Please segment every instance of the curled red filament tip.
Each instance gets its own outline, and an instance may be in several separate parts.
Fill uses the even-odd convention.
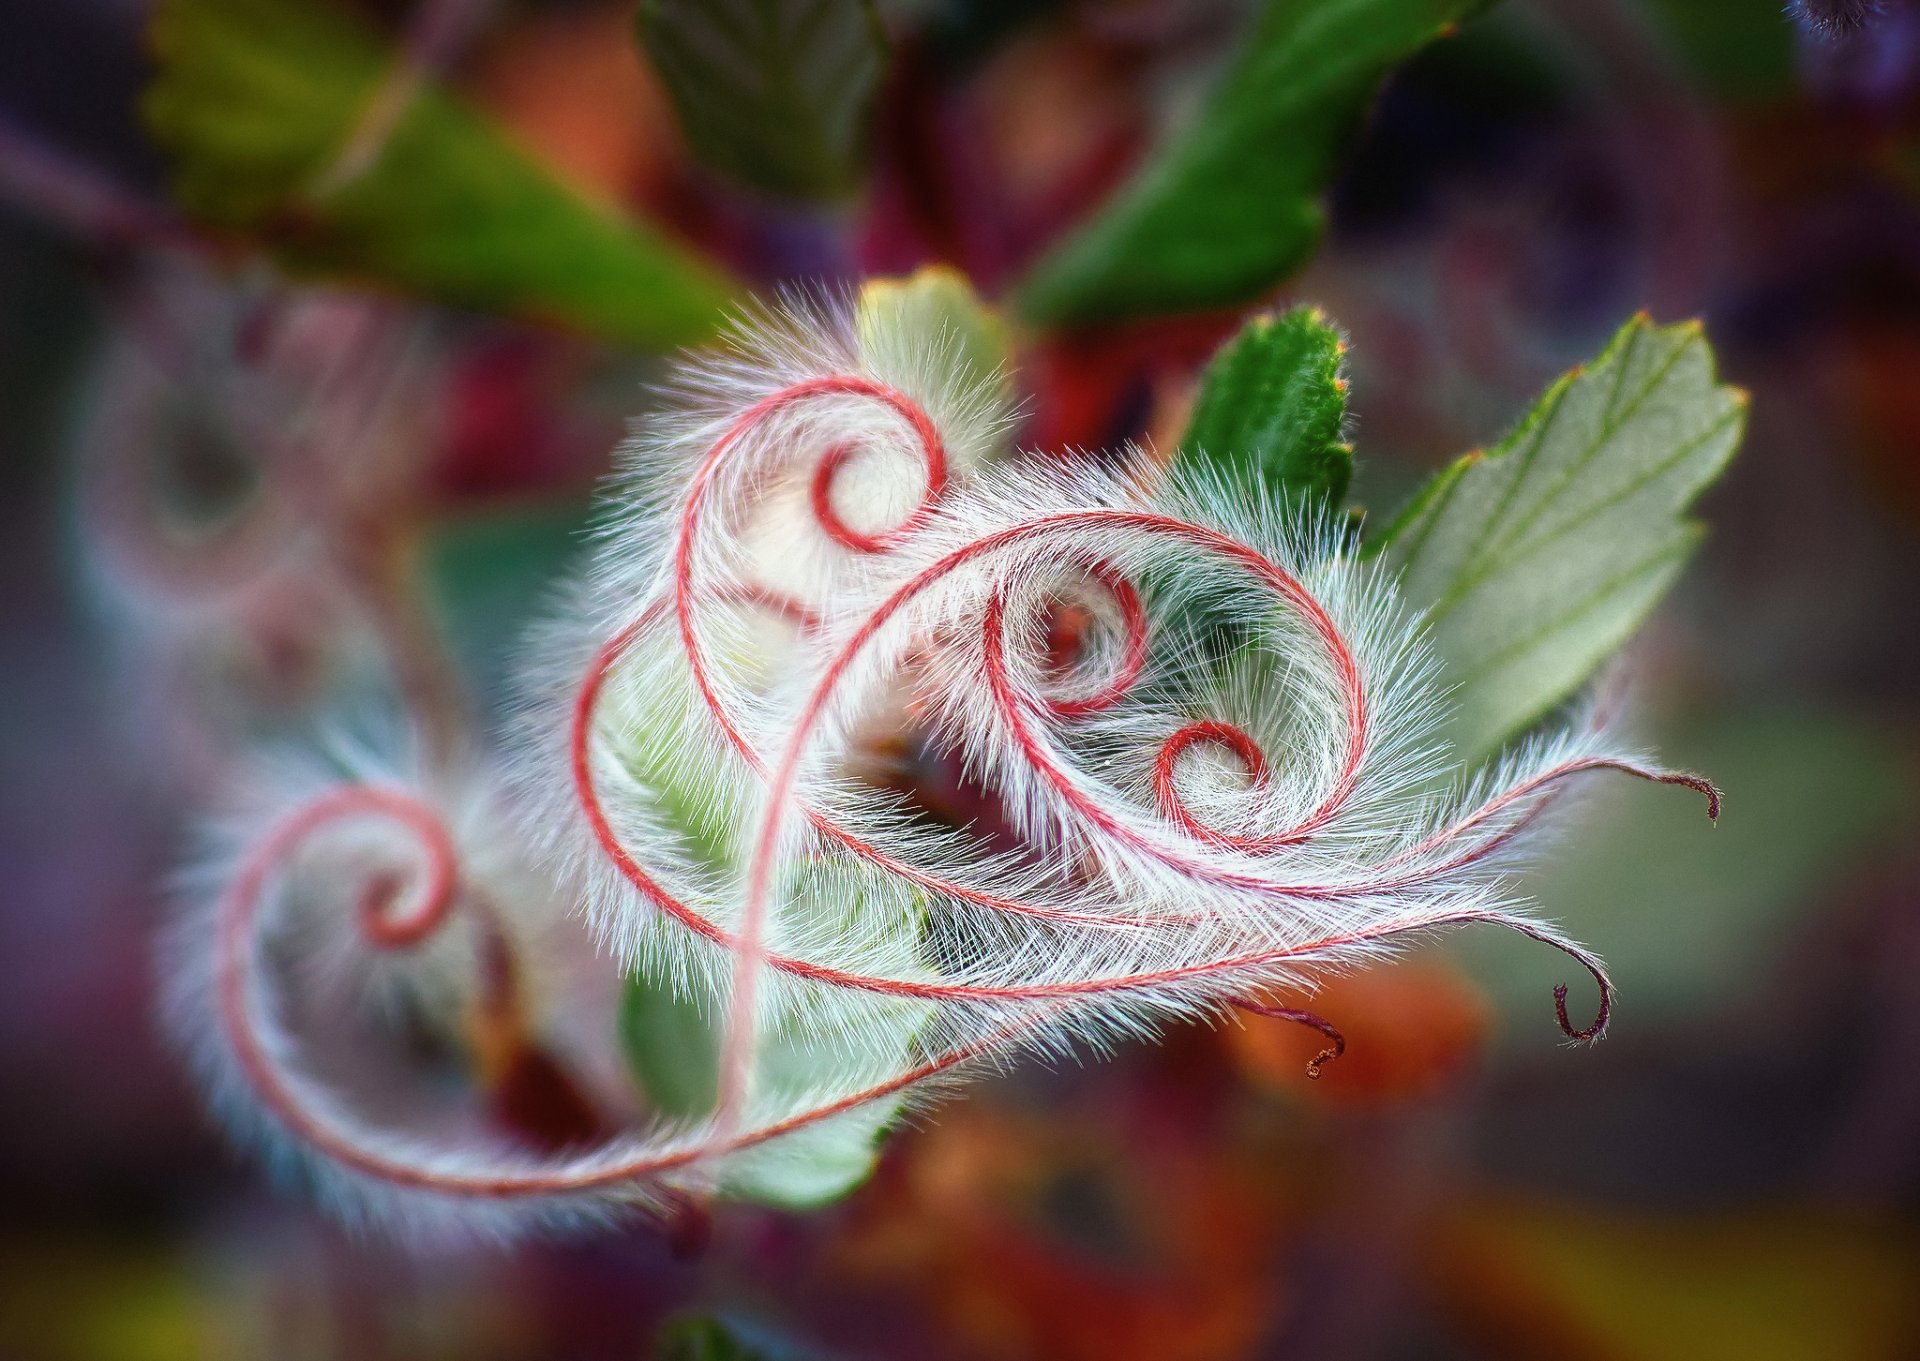
[[[426,861],[426,878],[416,908],[402,916],[394,913],[406,885],[406,877],[394,870],[383,871],[373,875],[360,900],[358,919],[363,936],[375,949],[400,950],[417,946],[437,931],[451,915],[459,898],[457,856],[446,829],[432,812],[399,796],[386,795],[379,791],[365,791],[366,811],[383,815],[400,824],[414,836]]]
[[[1659,775],[1655,778],[1661,783],[1680,786],[1694,790],[1706,798],[1709,821],[1717,823],[1722,805],[1722,794],[1718,787],[1705,777],[1689,773],[1680,772]]]
[[[1594,1021],[1585,1029],[1576,1029],[1570,1021],[1566,1005],[1568,987],[1562,983],[1554,988],[1556,1016],[1559,1026],[1568,1038],[1581,1042],[1591,1042],[1603,1036],[1609,1022],[1612,1003],[1611,988],[1605,978],[1595,972],[1595,978],[1600,990],[1600,1001]]]
[[[831,447],[816,465],[809,492],[811,510],[820,528],[833,540],[851,551],[873,554],[889,551],[927,522],[945,492],[948,476],[945,454],[936,434],[924,442],[923,453],[926,465],[926,482],[921,500],[902,523],[890,530],[874,533],[862,532],[849,526],[834,507],[832,493],[835,480],[845,465],[859,452],[857,445],[842,442]]]
[[[1346,1041],[1339,1029],[1318,1014],[1306,1010],[1259,1003],[1244,999],[1233,999],[1233,1005],[1251,1013],[1308,1027],[1327,1037],[1331,1046],[1319,1052],[1307,1065],[1306,1072],[1309,1080],[1319,1080],[1325,1065],[1341,1057],[1345,1053]]]
[[[1169,736],[1161,746],[1154,768],[1154,792],[1163,811],[1188,834],[1211,843],[1254,851],[1280,843],[1279,839],[1231,836],[1203,823],[1189,811],[1176,783],[1177,763],[1189,748],[1199,745],[1213,746],[1231,754],[1243,766],[1250,786],[1259,787],[1269,777],[1265,756],[1256,742],[1242,729],[1221,720],[1204,720],[1187,724]]]
[[[1112,708],[1126,698],[1138,681],[1145,667],[1148,643],[1148,626],[1145,610],[1136,587],[1109,564],[1099,563],[1086,568],[1089,578],[1109,592],[1119,613],[1123,639],[1123,651],[1115,674],[1091,693],[1082,696],[1049,699],[1046,706],[1057,718],[1070,719],[1084,717]]]

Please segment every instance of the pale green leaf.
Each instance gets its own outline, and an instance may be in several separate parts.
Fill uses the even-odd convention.
[[[1711,351],[1697,322],[1657,328],[1643,315],[1630,322],[1594,363],[1559,380],[1518,428],[1492,451],[1470,453],[1438,474],[1373,546],[1398,571],[1407,603],[1425,611],[1457,708],[1452,733],[1463,759],[1482,756],[1565,700],[1626,642],[1679,573],[1703,531],[1685,515],[1692,502],[1723,470],[1741,439],[1746,394],[1717,383]]]
[[[950,381],[957,387],[990,382],[1011,385],[1012,344],[1004,319],[982,302],[965,276],[947,266],[924,266],[906,278],[875,278],[864,283],[855,304],[855,335],[864,359],[885,365],[886,352],[908,343],[925,347],[931,342],[939,354],[952,357]]]
[[[762,1013],[754,1050],[752,1092],[768,1109],[806,1109],[881,1084],[912,1065],[913,1040],[928,1019],[932,1006],[924,1001],[864,993],[848,997],[829,992],[772,1005]],[[715,1102],[726,1009],[716,998],[687,998],[665,977],[642,972],[628,977],[618,1032],[632,1074],[659,1114],[690,1120],[710,1113]],[[901,1109],[899,1097],[872,1100],[729,1156],[720,1183],[728,1195],[791,1209],[812,1208],[844,1195],[870,1175],[886,1130]],[[812,899],[810,913],[842,913],[837,933],[865,941],[869,966],[883,972],[913,974],[925,907],[918,894],[849,892],[845,881],[814,880],[802,871],[792,892]]]

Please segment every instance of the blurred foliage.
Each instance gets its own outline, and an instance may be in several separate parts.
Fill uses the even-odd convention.
[[[926,1129],[906,1136],[911,1156],[861,1200],[823,1268],[884,1300],[912,1302],[961,1357],[1043,1357],[1050,1361],[1230,1361],[1256,1355],[1274,1316],[1300,1304],[1300,1297],[1275,1271],[1281,1248],[1300,1231],[1296,1203],[1274,1169],[1272,1147],[1248,1147],[1207,1122],[1193,1104],[1200,1085],[1162,1085],[1136,1069],[1127,1088],[1107,1092],[1104,1101],[1076,1101],[1059,1092],[1026,1107],[1003,1099],[953,1103]],[[1203,1080],[1207,1068],[1190,1048],[1168,1066]]]
[[[584,550],[584,531],[589,511],[586,501],[553,500],[444,518],[435,525],[421,548],[433,600],[463,673],[482,697],[502,697],[511,681],[512,658],[529,624],[550,604],[555,582],[562,580]]]
[[[1775,101],[1792,92],[1795,78],[1795,28],[1784,17],[1785,5],[1729,4],[1722,0],[1644,0],[1653,21],[1668,36],[1678,56],[1721,96],[1743,104],[1759,104]]]
[[[222,1319],[187,1262],[146,1249],[138,1245],[41,1240],[0,1244],[0,1354],[44,1361],[180,1361],[209,1355],[234,1354],[239,1332],[231,1320]]]
[[[1388,70],[1487,4],[1489,0],[1266,0],[1244,46],[1188,124],[1167,138],[1114,197],[1039,262],[1018,289],[1016,304],[1029,321],[1046,325],[1071,325],[1242,303],[1301,266],[1318,242],[1325,220],[1319,197],[1334,172],[1336,155]]]
[[[1491,1200],[1466,1204],[1445,1220],[1424,1260],[1448,1308],[1490,1342],[1493,1356],[1565,1355],[1588,1361],[1695,1361],[1716,1356],[1756,1361],[1890,1361],[1909,1354],[1920,1318],[1912,1288],[1920,1267],[1912,1242],[1873,1226],[1791,1211],[1700,1220],[1647,1217],[1545,1204]]]
[[[295,274],[371,281],[453,305],[572,325],[639,348],[669,347],[699,339],[714,327],[733,287],[715,268],[653,229],[588,200],[517,148],[495,125],[457,98],[431,86],[414,92],[362,168],[350,156],[362,119],[387,93],[396,58],[360,22],[323,0],[165,0],[155,11],[151,34],[159,70],[143,104],[152,135],[175,156],[174,190],[182,208],[199,223],[258,241]]]
[[[1642,316],[1629,323],[1595,362],[1560,379],[1505,441],[1490,451],[1469,453],[1436,476],[1373,545],[1400,575],[1408,604],[1424,610],[1457,704],[1452,731],[1463,759],[1473,763],[1567,698],[1630,638],[1690,557],[1703,529],[1682,514],[1732,457],[1744,427],[1746,394],[1716,384],[1712,354],[1697,322],[1659,329]]]
[[[1549,916],[1572,924],[1604,956],[1632,1002],[1621,1023],[1644,1033],[1709,1019],[1764,989],[1811,911],[1835,911],[1856,868],[1912,814],[1911,775],[1870,723],[1832,713],[1758,710],[1717,716],[1661,734],[1661,755],[1681,767],[1709,771],[1727,793],[1721,822],[1705,836],[1692,793],[1597,780],[1582,811],[1581,836],[1558,846],[1527,883]],[[1460,937],[1452,944],[1513,1020],[1506,1042],[1546,1044],[1559,1038],[1538,1022],[1551,1012],[1542,992],[1541,955],[1534,944],[1487,933]]]
[[[831,199],[851,193],[860,183],[868,135],[867,116],[886,52],[886,38],[871,0],[644,0],[639,11],[638,34],[670,97],[687,142],[702,162],[752,188],[797,199]]]
[[[1275,495],[1297,505],[1338,511],[1351,480],[1354,448],[1341,439],[1346,413],[1346,380],[1341,376],[1345,344],[1318,308],[1300,308],[1280,316],[1264,315],[1252,319],[1215,354],[1202,375],[1199,392],[1176,458],[1219,469],[1241,479],[1256,478]]]
[[[655,1344],[654,1361],[803,1361],[802,1354],[795,1349],[762,1333],[710,1315],[695,1315],[673,1320],[662,1328]]]

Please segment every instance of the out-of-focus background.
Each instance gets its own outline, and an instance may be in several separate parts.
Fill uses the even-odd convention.
[[[1557,959],[1508,942],[1463,938],[1329,986],[1317,1005],[1344,1027],[1350,1051],[1315,1084],[1303,1072],[1317,1039],[1274,1024],[1183,1031],[1107,1062],[996,1078],[894,1139],[870,1184],[814,1215],[723,1209],[704,1254],[676,1255],[655,1229],[423,1258],[344,1233],[219,1143],[153,1019],[154,935],[191,820],[249,740],[299,725],[364,678],[484,711],[500,701],[514,641],[575,557],[594,485],[665,353],[698,335],[713,295],[954,264],[992,300],[1106,193],[1205,85],[1254,7],[1235,0],[883,4],[890,41],[856,185],[821,206],[744,188],[687,149],[672,94],[635,42],[627,0],[364,0],[344,46],[327,0],[9,0],[0,11],[0,485],[0,1356],[60,1361],[183,1358],[635,1358],[658,1354],[1191,1361],[1238,1358],[1860,1361],[1920,1356],[1920,856],[1912,813],[1920,735],[1920,9],[1895,2],[1848,41],[1807,34],[1771,0],[1510,0],[1400,68],[1337,163],[1328,236],[1306,267],[1259,299],[1318,302],[1349,334],[1361,502],[1385,513],[1445,459],[1496,439],[1556,374],[1596,353],[1626,316],[1703,317],[1727,378],[1753,393],[1746,446],[1701,507],[1707,542],[1631,654],[1638,722],[1663,754],[1722,783],[1728,807],[1717,829],[1661,790],[1599,788],[1580,832],[1531,883],[1551,914],[1609,958],[1621,988],[1613,1035],[1597,1048],[1566,1048],[1550,1018]],[[1246,307],[1017,334],[1028,444],[1104,446],[1152,430]],[[335,213],[258,202],[293,123],[337,97],[360,101],[317,169],[338,179]],[[397,134],[354,83],[365,34],[406,56],[381,89]],[[579,197],[648,225],[639,245],[577,216]]]

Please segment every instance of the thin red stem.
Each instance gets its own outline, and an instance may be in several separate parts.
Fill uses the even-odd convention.
[[[1232,1005],[1250,1013],[1303,1026],[1317,1031],[1329,1039],[1330,1046],[1316,1054],[1307,1065],[1306,1072],[1310,1080],[1318,1080],[1326,1064],[1338,1059],[1345,1053],[1346,1041],[1342,1032],[1318,1014],[1310,1011],[1257,1002],[1242,998],[1232,999]]]

